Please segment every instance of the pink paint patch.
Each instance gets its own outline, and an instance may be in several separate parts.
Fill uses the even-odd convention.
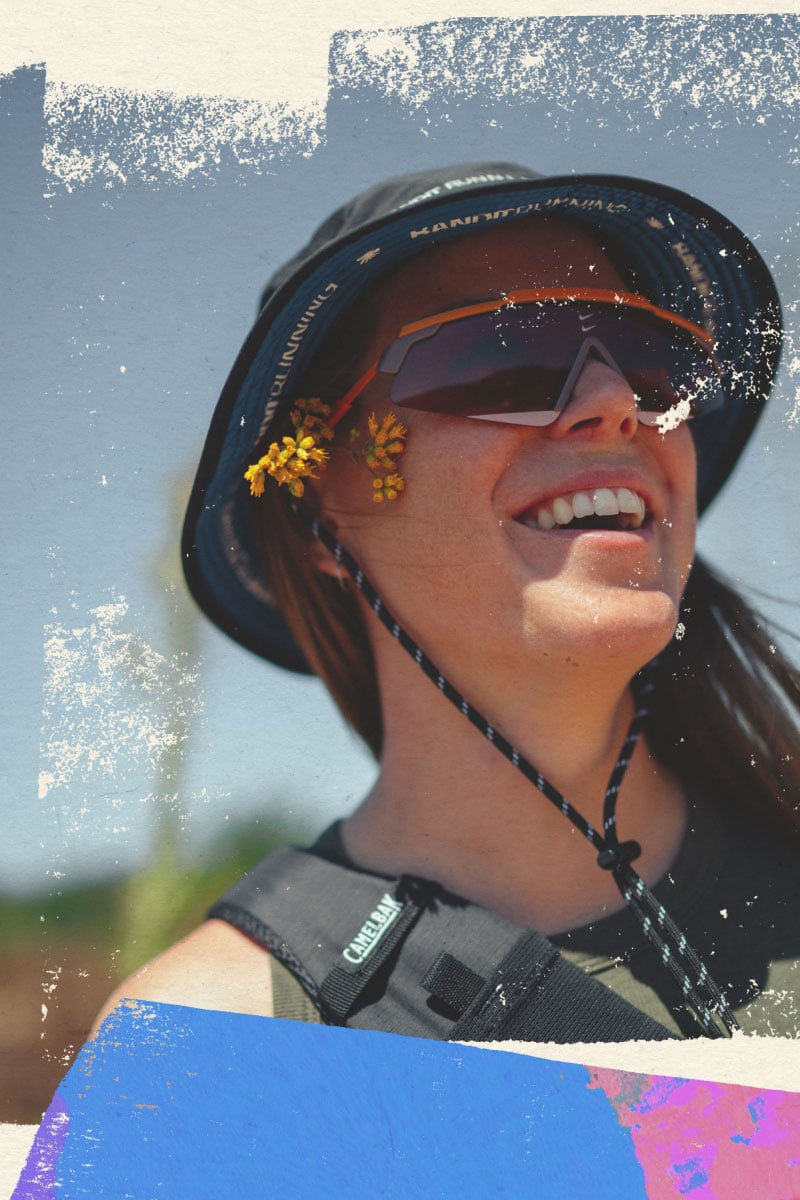
[[[644,1171],[649,1200],[672,1200],[683,1195],[694,1200],[739,1200],[743,1197],[757,1197],[761,1200],[791,1200],[800,1196],[800,1094],[709,1082],[643,1075],[603,1068],[590,1068],[590,1087],[605,1091],[622,1127],[630,1129],[636,1155]]]

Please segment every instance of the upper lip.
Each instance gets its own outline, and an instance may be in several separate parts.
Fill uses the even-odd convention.
[[[624,487],[642,497],[648,514],[659,516],[659,507],[652,484],[645,479],[643,475],[630,469],[601,468],[588,470],[574,475],[566,476],[557,483],[548,484],[546,488],[511,512],[512,519],[517,520],[535,514],[538,509],[553,502],[558,497],[566,497],[578,492],[591,493],[600,488],[618,489]]]

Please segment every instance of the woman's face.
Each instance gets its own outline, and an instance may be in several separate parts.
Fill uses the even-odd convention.
[[[694,446],[686,424],[666,433],[639,423],[633,395],[625,380],[602,361],[589,359],[577,381],[571,400],[551,426],[534,428],[404,410],[397,414],[408,429],[407,447],[399,463],[407,488],[395,501],[374,504],[369,470],[346,452],[347,432],[353,424],[366,436],[367,415],[373,411],[379,419],[392,411],[387,380],[379,376],[363,395],[359,409],[343,420],[336,450],[320,481],[324,517],[370,578],[391,610],[445,672],[462,679],[471,664],[515,671],[525,662],[576,668],[599,657],[630,660],[632,672],[671,639],[694,549],[696,519]],[[592,240],[559,219],[531,219],[435,247],[395,274],[378,295],[375,333],[356,366],[362,370],[375,361],[405,323],[460,306],[496,298],[513,289],[569,285],[627,290],[625,283]],[[644,500],[648,516],[640,529],[542,529],[557,497],[566,500],[601,489],[626,489]]]

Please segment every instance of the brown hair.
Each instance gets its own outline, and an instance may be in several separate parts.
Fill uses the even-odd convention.
[[[800,674],[782,655],[763,620],[728,583],[699,557],[695,562],[682,604],[680,639],[675,638],[660,656],[657,685],[647,733],[654,752],[685,779],[698,778],[708,789],[721,790],[734,801],[780,827],[800,832]]]
[[[289,497],[274,485],[269,485],[258,503],[255,520],[259,545],[268,580],[278,606],[312,670],[321,678],[345,718],[368,745],[377,759],[380,755],[383,737],[382,717],[372,651],[352,586],[322,573],[315,566],[309,551],[312,534],[291,510]]]

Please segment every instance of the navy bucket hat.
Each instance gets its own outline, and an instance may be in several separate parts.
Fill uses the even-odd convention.
[[[761,414],[776,370],[781,344],[781,309],[772,277],[752,243],[720,213],[685,193],[660,184],[621,176],[591,175],[542,176],[523,167],[502,163],[464,165],[392,178],[359,195],[329,217],[297,255],[275,273],[264,292],[263,307],[229,375],[213,417],[192,492],[183,531],[183,563],[188,585],[200,607],[224,632],[254,652],[288,669],[308,673],[309,667],[274,604],[256,546],[253,504],[243,473],[260,455],[284,422],[301,381],[316,353],[364,290],[430,246],[533,214],[560,214],[623,252],[624,264],[636,277],[636,288],[652,302],[700,325],[714,337],[718,356],[726,368],[726,404],[690,423],[698,454],[698,508],[702,513],[725,482]]]

